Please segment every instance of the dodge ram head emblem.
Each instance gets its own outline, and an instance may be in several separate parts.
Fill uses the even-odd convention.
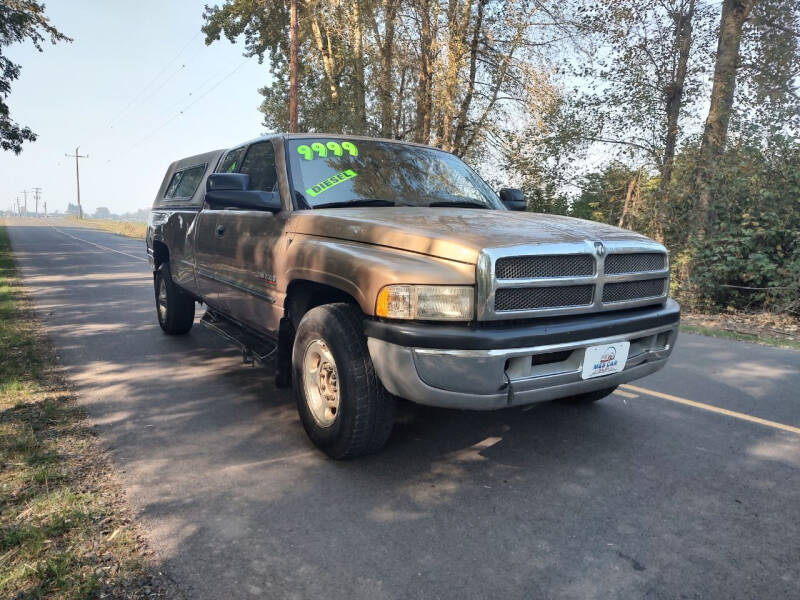
[[[597,241],[593,243],[595,244],[594,245],[597,256],[602,257],[605,253],[605,247],[602,242]]]

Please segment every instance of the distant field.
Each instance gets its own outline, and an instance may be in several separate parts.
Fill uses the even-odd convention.
[[[146,232],[146,223],[142,222],[134,222],[99,219],[81,219],[71,218],[70,220],[78,225],[89,227],[106,231],[133,238],[144,239]]]

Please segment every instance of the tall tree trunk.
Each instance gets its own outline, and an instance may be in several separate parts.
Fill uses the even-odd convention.
[[[466,128],[469,116],[469,111],[474,94],[476,74],[477,74],[477,62],[480,38],[483,26],[484,9],[489,0],[478,0],[477,11],[475,21],[473,28],[473,34],[469,48],[469,73],[466,92],[461,104],[457,119],[457,124],[453,139],[453,151],[459,156],[464,156],[465,150],[462,146],[462,142]]]
[[[416,94],[416,123],[414,141],[421,143],[428,143],[430,139],[432,111],[432,74],[433,40],[431,5],[431,0],[418,0],[417,8],[420,24],[420,60]]]
[[[628,183],[623,209],[618,222],[618,227],[624,227],[626,223],[630,221],[630,214],[632,207],[632,200],[634,195],[634,191],[637,186],[641,173],[640,169],[630,180]]]
[[[441,101],[442,116],[437,137],[437,145],[448,151],[453,151],[452,129],[456,110],[456,100],[459,90],[459,77],[464,58],[464,34],[470,19],[471,7],[471,0],[466,0],[462,6],[458,0],[449,0],[447,11],[447,58],[443,90]]]
[[[360,13],[360,0],[352,0],[353,42],[354,65],[355,81],[355,108],[356,124],[357,134],[367,135],[366,102],[365,71],[363,48],[363,26]]]
[[[298,8],[297,4],[298,0],[291,0],[290,13],[290,86],[289,109],[289,132],[298,132],[298,67],[297,63],[298,59]]]
[[[381,137],[391,138],[393,134],[393,101],[393,83],[395,23],[397,10],[397,0],[383,0],[383,8],[385,24],[385,28],[381,50],[381,88],[378,92],[381,112]],[[402,105],[402,95],[398,100],[398,104]]]
[[[403,66],[400,71],[400,80],[397,95],[398,100],[396,104],[396,113],[393,130],[397,139],[404,139],[406,134],[405,129],[404,97],[406,84],[407,72],[407,66]]]
[[[743,25],[747,21],[756,0],[724,0],[722,10],[710,106],[701,145],[700,156],[695,184],[697,209],[700,217],[700,233],[704,233],[712,219],[712,208],[713,192],[711,184],[711,173],[715,163],[722,154],[725,146],[729,122],[732,111]]]
[[[329,51],[330,43],[326,44],[327,32],[323,38],[323,32],[318,17],[312,12],[314,7],[309,7],[309,16],[314,40],[321,57],[325,74],[328,81],[330,95],[334,104],[338,104],[339,97],[338,92],[338,87],[335,77],[335,69],[332,55]]]
[[[677,54],[677,65],[673,80],[666,91],[666,109],[667,121],[665,142],[661,173],[660,196],[662,202],[672,176],[677,139],[679,131],[679,120],[683,97],[685,79],[692,42],[693,20],[695,12],[695,0],[690,0],[688,10],[675,16],[675,40],[674,47]]]
[[[681,6],[673,16],[675,24],[673,46],[673,55],[677,57],[676,66],[665,92],[666,131],[664,148],[662,157],[659,190],[656,202],[654,220],[654,235],[659,242],[664,242],[664,223],[667,219],[666,210],[666,196],[672,175],[678,135],[679,131],[679,121],[683,98],[684,87],[692,41],[693,23],[695,12],[695,0],[690,0],[686,10]]]

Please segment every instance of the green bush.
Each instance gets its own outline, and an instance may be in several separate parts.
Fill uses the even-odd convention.
[[[696,310],[765,310],[800,314],[800,146],[795,142],[777,137],[766,144],[734,144],[718,162],[714,174],[714,201],[712,218],[705,235],[698,235],[700,219],[694,205],[693,195],[696,147],[684,148],[677,158],[672,182],[662,202],[658,202],[658,178],[652,176],[640,188],[634,214],[628,219],[629,227],[650,235],[658,230],[671,253],[673,294],[689,308]],[[611,164],[603,172],[590,174],[584,191],[573,205],[573,215],[617,224],[621,207],[620,193],[627,178],[635,176],[633,170],[626,171],[617,164]],[[656,219],[661,223],[660,230],[653,225]]]

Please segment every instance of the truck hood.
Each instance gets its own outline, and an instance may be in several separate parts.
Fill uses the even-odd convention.
[[[288,224],[289,232],[385,246],[467,263],[476,263],[480,251],[485,248],[498,248],[521,245],[590,241],[618,241],[647,242],[648,238],[630,231],[596,222],[548,214],[479,209],[404,207],[370,207],[366,208],[342,208],[299,211],[293,213]]]

